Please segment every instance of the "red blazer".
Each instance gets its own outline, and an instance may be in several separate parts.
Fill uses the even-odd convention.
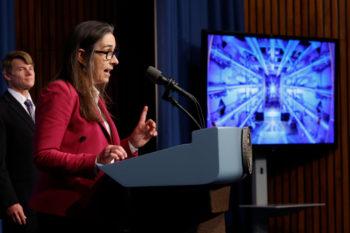
[[[41,171],[39,175],[38,183],[30,202],[32,208],[39,212],[57,215],[65,216],[70,207],[79,201],[84,195],[88,193],[101,175],[101,170],[97,176],[95,164],[96,156],[109,144],[122,145],[126,151],[130,156],[137,156],[131,152],[126,139],[121,141],[119,137],[118,132],[110,116],[102,99],[99,100],[99,106],[107,121],[110,127],[111,134],[109,135],[103,124],[102,117],[100,122],[91,122],[82,117],[80,113],[80,103],[78,94],[76,90],[70,83],[60,80],[53,82],[42,92],[36,107],[36,126],[34,151],[34,162]]]

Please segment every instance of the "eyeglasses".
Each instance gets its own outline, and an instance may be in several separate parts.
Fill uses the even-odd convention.
[[[120,50],[108,51],[94,50],[95,53],[101,54],[105,54],[105,59],[107,60],[111,60],[113,57],[114,56],[118,57],[119,51]]]

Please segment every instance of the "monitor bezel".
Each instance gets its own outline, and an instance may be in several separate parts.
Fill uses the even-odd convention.
[[[200,103],[203,108],[204,112],[205,123],[205,127],[207,127],[207,69],[208,43],[208,35],[224,35],[233,36],[248,37],[267,38],[271,39],[300,40],[306,40],[310,41],[313,40],[323,42],[331,42],[335,44],[335,53],[334,57],[335,59],[334,82],[334,142],[330,143],[309,143],[265,144],[253,144],[254,149],[263,151],[266,149],[270,151],[276,151],[293,148],[311,149],[320,148],[320,149],[335,148],[338,144],[338,124],[339,120],[338,107],[338,98],[339,100],[338,91],[339,67],[339,41],[337,38],[309,36],[285,35],[269,34],[251,33],[239,32],[235,31],[215,30],[211,30],[203,29],[201,33],[201,80],[200,85],[198,85],[199,90],[196,91],[200,93],[199,98]]]

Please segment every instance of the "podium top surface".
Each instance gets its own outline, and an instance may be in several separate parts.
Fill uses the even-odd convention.
[[[244,174],[242,156],[242,128],[228,127],[217,127],[192,131],[192,142],[160,150],[112,164],[104,165],[100,167],[105,173],[122,185],[128,187],[165,186],[199,185],[217,183],[229,183],[241,179]]]

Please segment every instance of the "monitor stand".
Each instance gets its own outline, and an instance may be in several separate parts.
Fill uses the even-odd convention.
[[[266,158],[262,157],[258,157],[254,159],[252,179],[252,205],[241,205],[238,207],[246,209],[251,211],[253,220],[253,233],[268,233],[268,218],[271,216],[275,216],[284,215],[289,213],[299,211],[311,207],[316,207],[325,206],[325,203],[312,203],[290,204],[268,204],[268,194],[267,171],[267,162]]]

